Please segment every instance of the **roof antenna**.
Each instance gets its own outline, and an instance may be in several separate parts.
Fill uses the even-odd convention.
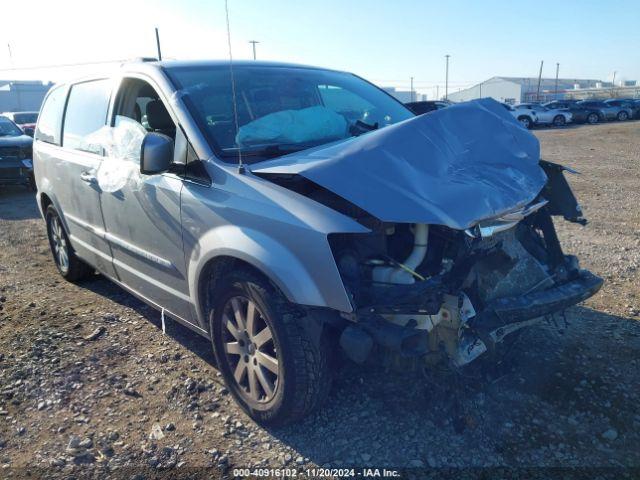
[[[157,47],[158,61],[162,61],[162,57],[160,44],[159,31],[157,27],[155,27],[155,31],[156,43]]]
[[[229,18],[228,0],[225,0],[226,23],[227,29],[227,35],[229,55],[229,63],[232,92],[233,108],[236,133],[236,137],[239,130],[239,125],[237,107],[236,94],[235,81],[233,67],[233,61],[231,45],[230,25]],[[241,149],[238,145],[238,172],[241,174],[245,173],[245,168],[242,159]]]

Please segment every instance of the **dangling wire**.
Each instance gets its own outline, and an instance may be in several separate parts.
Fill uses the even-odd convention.
[[[231,82],[234,119],[236,131],[236,137],[239,130],[239,125],[237,108],[236,93],[235,81],[233,67],[233,61],[231,43],[230,25],[229,18],[228,0],[225,0],[226,23],[229,55],[229,63]],[[241,148],[238,146],[238,169],[239,173],[243,173],[245,171],[242,158]]]

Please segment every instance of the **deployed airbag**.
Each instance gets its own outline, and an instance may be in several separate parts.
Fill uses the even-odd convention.
[[[343,116],[328,108],[321,106],[317,106],[296,110],[285,110],[266,115],[239,128],[236,138],[237,145],[245,147],[255,145],[288,144],[301,144],[326,140],[332,140],[343,138],[347,135],[347,122]]]
[[[459,104],[345,140],[295,153],[252,165],[252,171],[261,174],[299,174],[340,196],[383,221],[391,222],[441,224],[457,229],[467,228],[482,220],[503,214],[532,202],[546,183],[547,177],[539,165],[540,152],[538,140],[527,131],[495,100],[483,99]]]

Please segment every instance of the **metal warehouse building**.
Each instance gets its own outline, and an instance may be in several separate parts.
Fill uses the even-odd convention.
[[[31,111],[39,111],[44,97],[53,84],[36,81],[22,81],[0,80],[0,112]]]
[[[448,99],[455,102],[466,101],[479,98],[490,97],[502,102],[513,104],[537,100],[538,82],[538,77],[500,77],[496,76],[466,89],[450,93]],[[556,78],[543,78],[540,82],[540,100],[544,101],[565,96],[568,92],[579,89],[601,88],[610,87],[611,83],[593,79],[558,79],[556,92]]]

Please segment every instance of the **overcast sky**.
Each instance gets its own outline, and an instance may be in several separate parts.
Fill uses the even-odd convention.
[[[443,86],[445,74],[444,54],[450,54],[450,92],[496,75],[515,76],[537,76],[540,61],[545,60],[543,76],[554,77],[556,61],[560,63],[560,77],[610,79],[616,70],[618,79],[640,79],[640,5],[638,0],[537,0],[533,2],[506,0],[457,0],[434,2],[423,0],[229,0],[233,56],[239,59],[251,58],[250,39],[260,40],[257,50],[259,59],[296,62],[352,71],[380,85],[391,85],[408,89],[411,75],[415,78],[416,89],[432,97],[436,83]],[[0,35],[0,79],[26,78],[59,80],[85,73],[81,68],[6,70],[2,69],[96,61],[116,60],[156,54],[154,28],[159,26],[164,56],[174,58],[228,58],[223,0],[144,1],[140,0],[83,1],[65,0],[3,1]],[[99,65],[91,69],[105,69]]]

